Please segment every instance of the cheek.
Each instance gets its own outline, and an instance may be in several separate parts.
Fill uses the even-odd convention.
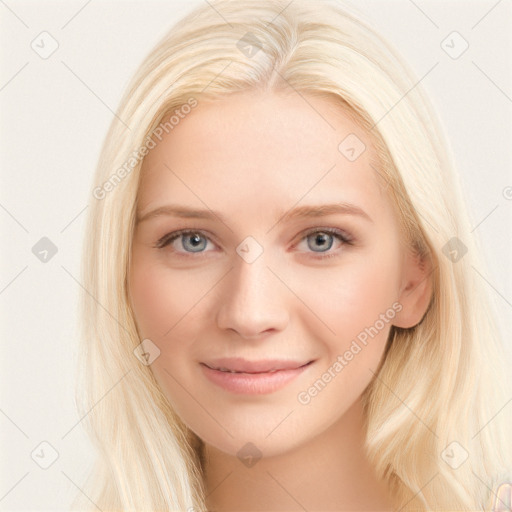
[[[185,270],[172,270],[165,266],[164,262],[156,261],[142,251],[138,253],[134,250],[132,266],[130,273],[130,295],[136,320],[141,336],[152,339],[158,344],[163,342],[185,324],[190,325],[191,320],[194,316],[196,307],[208,292],[214,282],[209,275],[200,272],[192,273]]]
[[[379,258],[359,255],[347,259],[345,264],[320,272],[310,273],[315,278],[313,286],[311,279],[305,279],[298,293],[325,326],[311,334],[319,339],[323,348],[323,363],[318,369],[310,385],[315,387],[315,379],[319,379],[319,385],[311,390],[311,397],[305,388],[304,400],[308,403],[310,399],[316,402],[315,407],[322,405],[327,408],[329,401],[344,396],[344,403],[353,401],[363,392],[377,370],[382,358],[391,326],[396,313],[396,285],[399,274],[399,262],[391,255],[386,258],[381,254]],[[316,400],[316,393],[325,386],[327,390],[321,393],[322,397]]]
[[[396,314],[395,289],[398,267],[390,262],[380,267],[373,262],[360,260],[355,264],[347,265],[334,270],[327,275],[318,273],[315,286],[309,288],[309,306],[329,329],[322,329],[322,335],[317,330],[315,334],[324,348],[322,362],[296,397],[305,415],[315,415],[327,424],[344,413],[348,406],[360,396],[374,377],[382,358],[393,319]]]
[[[156,265],[150,266],[136,262],[130,276],[130,293],[136,320],[141,336],[152,339],[159,338],[172,326],[177,304],[176,295],[171,292],[171,285],[165,275]]]
[[[396,291],[399,273],[399,268],[395,259],[389,257],[387,261],[377,261],[373,258],[355,255],[341,265],[327,269],[311,269],[302,278],[296,277],[296,293],[309,307],[314,314],[329,328],[324,331],[329,332],[339,340],[347,340],[357,335],[361,330],[372,325],[392,307],[397,297]]]

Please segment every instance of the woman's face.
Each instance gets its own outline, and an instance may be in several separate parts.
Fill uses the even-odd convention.
[[[330,100],[296,94],[243,92],[215,102],[200,103],[190,114],[179,121],[146,156],[143,167],[129,281],[130,298],[141,338],[150,340],[161,351],[150,367],[173,407],[190,429],[207,443],[227,453],[236,454],[249,440],[267,455],[284,452],[319,435],[340,420],[369,384],[380,362],[391,325],[414,324],[414,293],[409,292],[406,250],[401,246],[398,225],[390,200],[380,186],[370,159],[372,148],[367,134]],[[234,373],[207,367],[238,370]],[[171,238],[181,229],[189,232]]]

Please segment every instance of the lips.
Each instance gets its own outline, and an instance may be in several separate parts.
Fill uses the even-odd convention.
[[[272,359],[253,361],[249,361],[242,358],[221,358],[202,363],[200,363],[212,369],[230,373],[244,373],[248,374],[269,373],[273,373],[282,370],[291,370],[299,368],[312,362],[311,360],[301,361],[296,361],[280,359]]]
[[[210,382],[230,393],[247,396],[254,395],[261,395],[274,393],[290,384],[293,380],[308,372],[310,366],[314,365],[314,360],[306,361],[294,361],[281,359],[250,361],[238,358],[212,360],[207,363],[200,362],[200,366],[203,374]]]

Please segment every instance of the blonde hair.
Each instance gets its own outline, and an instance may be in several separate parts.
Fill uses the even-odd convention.
[[[378,173],[383,179],[397,209],[407,243],[432,265],[433,298],[422,321],[410,330],[392,327],[381,367],[364,394],[368,455],[380,478],[384,479],[402,510],[489,510],[495,487],[512,475],[507,465],[512,459],[512,447],[505,430],[506,401],[503,353],[489,297],[475,269],[485,268],[479,256],[481,248],[471,231],[452,156],[448,152],[432,109],[414,75],[403,65],[392,47],[356,16],[336,2],[221,0],[194,10],[175,25],[142,63],[126,92],[104,142],[94,182],[94,203],[89,211],[82,271],[82,339],[77,398],[82,423],[99,454],[83,492],[102,510],[206,510],[200,441],[173,411],[150,370],[133,353],[141,342],[128,298],[127,281],[142,158],[154,132],[171,113],[187,104],[225,97],[234,92],[255,89],[271,92],[291,87],[301,94],[323,95],[350,112],[369,132],[379,157]],[[468,459],[454,470],[442,455],[449,445],[459,453],[469,452]],[[462,258],[450,258],[447,248],[454,248],[454,236],[468,248]]]

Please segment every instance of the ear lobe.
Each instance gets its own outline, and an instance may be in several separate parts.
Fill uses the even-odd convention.
[[[432,267],[430,261],[407,250],[403,263],[402,284],[398,301],[402,306],[402,310],[396,315],[393,321],[393,325],[400,328],[410,328],[415,326],[421,321],[427,310],[432,296],[433,287],[432,278]]]

